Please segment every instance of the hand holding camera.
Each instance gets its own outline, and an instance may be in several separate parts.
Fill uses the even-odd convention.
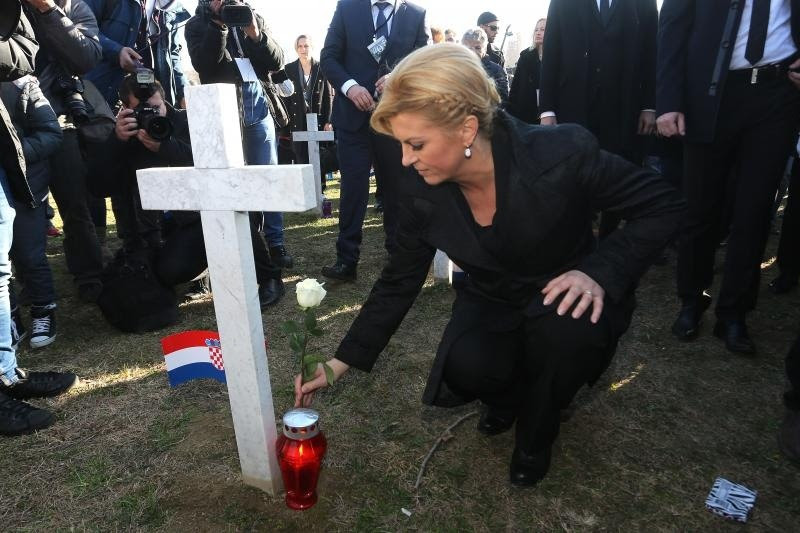
[[[134,110],[129,108],[122,108],[117,115],[115,130],[116,137],[121,141],[125,142],[137,135],[138,128],[138,124],[136,119]]]

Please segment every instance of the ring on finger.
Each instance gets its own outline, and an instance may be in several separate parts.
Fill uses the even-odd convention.
[[[593,296],[593,292],[590,290],[586,290],[585,289],[584,294],[589,296]]]

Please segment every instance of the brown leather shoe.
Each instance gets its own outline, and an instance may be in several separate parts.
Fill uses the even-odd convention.
[[[778,444],[780,451],[788,458],[800,466],[800,411],[788,411],[780,430],[778,437]]]

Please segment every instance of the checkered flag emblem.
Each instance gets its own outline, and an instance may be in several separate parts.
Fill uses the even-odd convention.
[[[217,370],[224,371],[223,359],[220,341],[215,339],[206,339],[205,343],[208,348],[209,352],[209,358],[212,364]]]

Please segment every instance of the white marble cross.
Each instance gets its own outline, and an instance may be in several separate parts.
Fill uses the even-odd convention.
[[[315,185],[318,199],[317,214],[321,214],[321,209],[322,195],[321,186],[322,174],[321,169],[319,143],[325,141],[333,141],[335,138],[333,131],[318,131],[318,119],[316,113],[309,113],[306,115],[307,123],[307,131],[299,131],[293,132],[293,141],[298,142],[308,142],[308,146],[309,162],[313,167],[315,179]]]
[[[282,484],[275,449],[277,435],[266,354],[262,317],[259,302],[248,212],[296,212],[308,210],[317,205],[313,171],[310,165],[244,166],[236,90],[234,85],[215,84],[187,87],[188,116],[195,167],[150,169],[137,172],[141,203],[146,210],[200,210],[216,317],[224,358],[225,371],[237,444],[244,482],[273,494],[281,490]]]

